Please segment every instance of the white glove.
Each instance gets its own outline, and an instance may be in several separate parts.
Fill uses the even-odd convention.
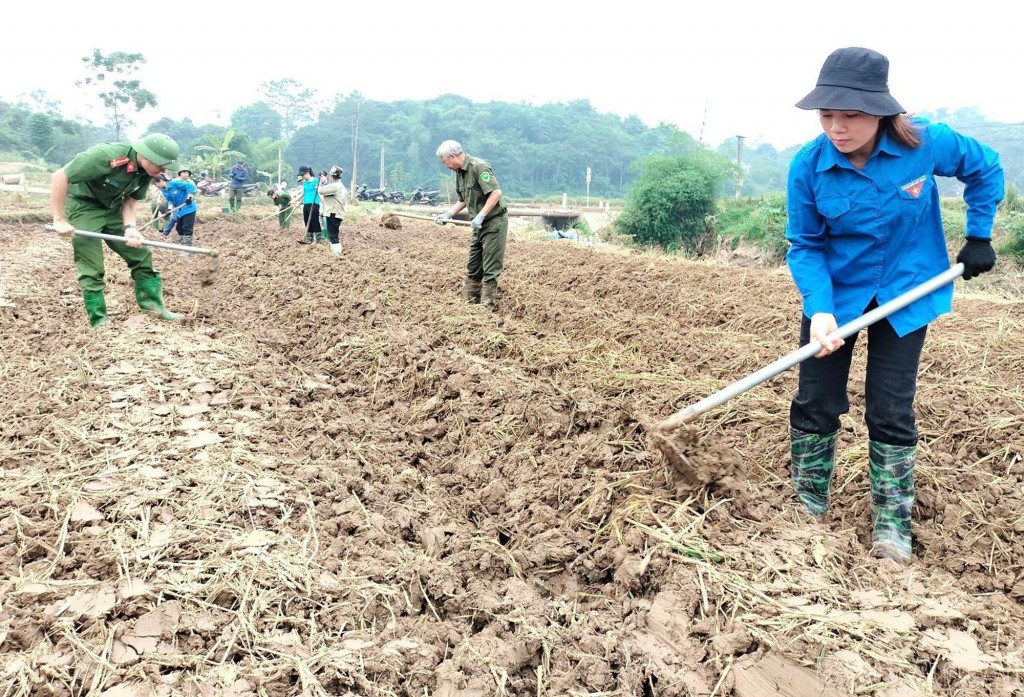
[[[438,225],[445,225],[447,221],[452,220],[453,216],[451,212],[446,212],[436,217],[434,222]]]

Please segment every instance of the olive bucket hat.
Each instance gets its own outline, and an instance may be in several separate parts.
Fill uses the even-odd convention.
[[[858,47],[839,48],[827,57],[821,69],[815,89],[796,104],[798,108],[810,110],[820,109],[858,111],[875,116],[890,116],[906,112],[904,108],[890,95],[887,81],[889,62],[885,56],[870,49]]]
[[[138,139],[131,144],[134,149],[156,165],[172,170],[177,166],[176,159],[180,153],[180,149],[177,143],[167,135],[160,133],[150,133]]]

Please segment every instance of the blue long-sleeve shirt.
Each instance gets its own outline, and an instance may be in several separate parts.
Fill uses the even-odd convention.
[[[184,181],[180,179],[176,179],[169,182],[163,192],[167,200],[169,205],[172,209],[182,204],[184,204],[189,196],[193,196],[193,201],[185,205],[172,214],[175,219],[197,211],[197,205],[194,198],[197,191],[196,186],[190,181]]]
[[[912,149],[883,133],[876,149],[860,171],[823,134],[797,152],[790,165],[787,190],[788,221],[786,235],[791,245],[786,258],[792,275],[803,297],[803,314],[832,313],[840,326],[862,314],[874,297],[880,305],[950,268],[934,175],[954,177],[963,182],[967,214],[966,236],[990,239],[997,206],[1004,196],[1003,170],[996,152],[972,138],[960,134],[945,125],[914,118],[923,143]],[[890,323],[901,337],[919,328],[952,309],[952,285],[945,286],[889,316]]]
[[[236,189],[243,188],[245,182],[249,177],[248,172],[245,166],[236,164],[229,171],[230,183],[230,187]]]

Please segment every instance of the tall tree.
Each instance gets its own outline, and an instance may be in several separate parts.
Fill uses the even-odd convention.
[[[299,82],[290,78],[280,79],[262,83],[261,88],[266,98],[266,102],[281,116],[281,138],[290,139],[298,129],[314,122],[317,109],[314,98],[314,91],[305,87]]]
[[[98,49],[94,49],[92,56],[86,56],[82,58],[91,74],[74,84],[80,87],[87,86],[95,89],[104,106],[109,112],[116,140],[120,140],[122,129],[134,123],[127,115],[128,108],[132,105],[137,113],[147,107],[154,107],[158,104],[155,94],[141,87],[141,81],[133,77],[140,65],[145,63],[145,57],[140,53],[113,52],[105,57]]]
[[[246,133],[255,140],[268,139],[275,140],[281,137],[282,125],[282,117],[267,102],[258,102],[250,105],[241,107],[232,114],[230,124],[232,129]]]

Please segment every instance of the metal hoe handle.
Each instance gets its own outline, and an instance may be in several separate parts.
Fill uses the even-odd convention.
[[[146,246],[195,254],[207,255],[211,257],[219,257],[219,252],[215,249],[203,248],[153,240],[143,238],[142,245]],[[124,243],[125,241],[123,236],[114,235],[83,230],[75,229],[74,236],[88,237],[105,240]],[[52,232],[55,231],[54,225],[49,223],[44,225],[45,230]]]
[[[823,347],[819,341],[813,340],[804,346],[782,357],[765,367],[682,410],[660,423],[658,429],[664,431],[670,431],[695,419],[711,409],[783,372],[820,352]],[[838,328],[828,335],[827,339],[841,339],[849,336],[936,290],[952,282],[963,275],[965,265],[958,263],[946,271]]]
[[[406,213],[392,211],[391,214],[400,217],[423,220],[428,221],[435,222],[437,218],[428,216]],[[471,225],[471,221],[452,218],[443,222],[446,224],[450,223],[458,225]]]

